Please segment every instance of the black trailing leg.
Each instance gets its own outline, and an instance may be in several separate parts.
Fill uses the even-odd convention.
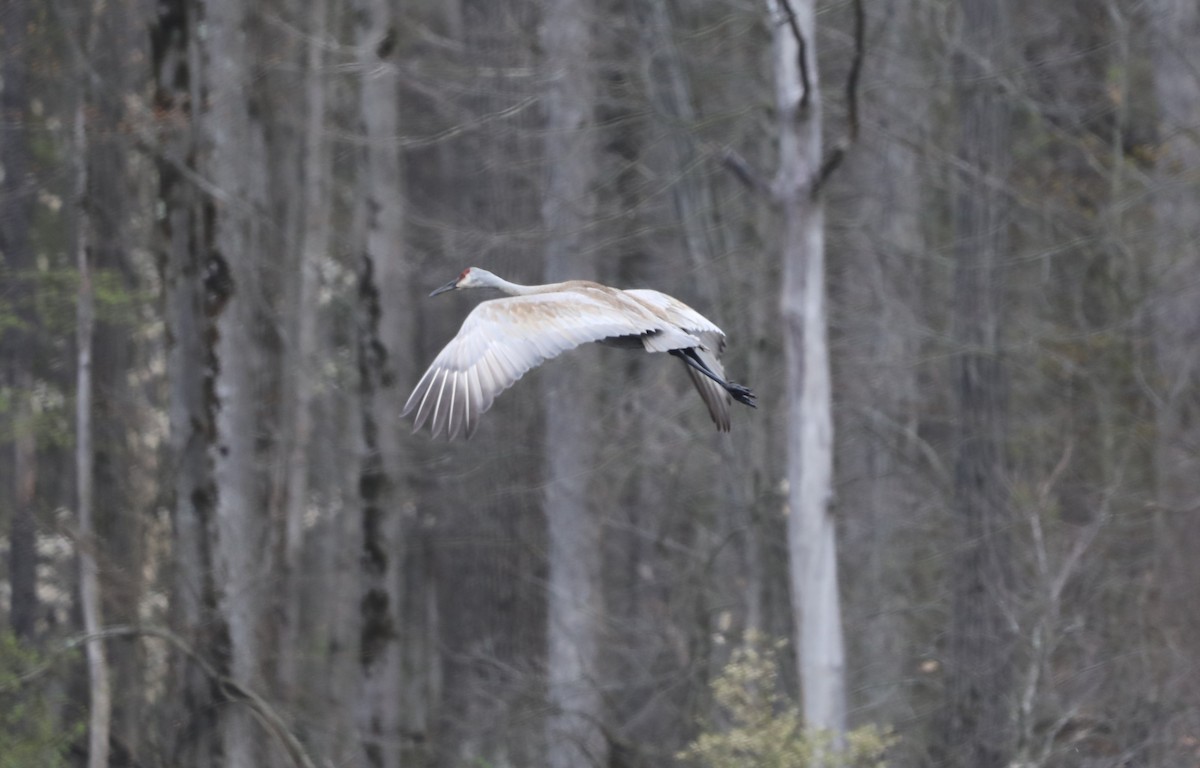
[[[691,367],[719,384],[729,392],[733,399],[750,407],[756,408],[755,396],[750,389],[732,382],[727,382],[714,373],[697,354],[695,348],[669,350],[669,354],[682,360]]]

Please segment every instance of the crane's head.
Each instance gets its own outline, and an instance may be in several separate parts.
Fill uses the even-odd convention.
[[[446,292],[459,289],[469,288],[494,287],[492,279],[496,277],[486,270],[475,267],[467,267],[457,277],[432,292],[430,297]]]

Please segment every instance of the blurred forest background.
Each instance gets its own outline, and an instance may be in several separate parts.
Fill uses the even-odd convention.
[[[889,766],[1196,766],[1200,761],[1200,8],[1194,0],[344,0],[5,0],[0,3],[0,333],[0,766],[529,766],[802,765],[804,749],[767,756],[753,740],[806,743],[813,763],[834,764],[843,732],[870,726]],[[479,296],[424,296],[471,264],[527,284],[573,277],[671,292],[726,329],[728,373],[758,392],[758,410],[735,407],[732,433],[717,434],[676,362],[591,345],[532,373],[498,400],[470,442],[432,441],[398,417],[409,390]],[[696,740],[748,733],[739,754]],[[799,717],[831,738],[795,730]]]

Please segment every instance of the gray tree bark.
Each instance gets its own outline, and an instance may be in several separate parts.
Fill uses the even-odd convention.
[[[807,727],[831,731],[839,746],[846,730],[845,657],[837,568],[836,527],[832,513],[833,451],[832,399],[825,299],[824,208],[818,187],[822,158],[821,112],[816,51],[815,3],[810,0],[789,3],[767,0],[772,32],[777,111],[780,120],[779,170],[773,187],[783,209],[782,251],[783,269],[781,300],[787,380],[788,544],[790,577],[804,720]]]
[[[406,250],[403,161],[397,138],[400,134],[399,82],[396,61],[397,18],[385,0],[361,0],[357,8],[356,42],[361,70],[360,133],[364,141],[360,170],[362,244],[359,280],[359,368],[362,403],[362,462],[359,486],[362,515],[362,582],[360,639],[361,689],[357,720],[368,766],[380,768],[419,764],[428,759],[428,714],[436,672],[430,660],[436,595],[432,584],[414,580],[424,571],[408,567],[420,553],[414,532],[419,524],[419,509],[412,493],[407,451],[398,418],[410,378],[403,373],[414,369],[413,282],[412,260]]]
[[[215,430],[213,406],[213,336],[209,318],[225,300],[222,263],[210,260],[206,209],[213,201],[203,199],[193,180],[199,172],[199,113],[192,108],[201,103],[202,81],[194,4],[188,0],[173,0],[163,5],[151,30],[151,51],[155,75],[154,107],[164,117],[158,138],[158,198],[163,205],[157,224],[166,319],[169,446],[167,463],[174,560],[171,588],[171,622],[176,632],[209,658],[215,658],[221,632],[216,615],[216,590],[213,578],[212,557],[215,494],[209,452]],[[217,725],[217,690],[195,661],[177,654],[173,659],[172,696],[160,722],[171,738],[165,750],[175,764],[206,768],[223,764]],[[177,728],[178,722],[189,722],[190,728]]]
[[[1000,345],[1003,264],[1008,248],[1005,185],[1009,166],[1009,111],[997,82],[1008,43],[1004,4],[996,0],[962,0],[962,37],[957,55],[958,175],[953,209],[955,242],[954,295],[952,308],[953,378],[956,417],[954,487],[957,545],[949,573],[952,583],[952,606],[947,640],[945,745],[947,764],[975,768],[1007,766],[1013,746],[1015,677],[1010,518],[1005,469],[1004,387]]]
[[[1158,563],[1169,622],[1185,637],[1200,630],[1200,610],[1194,598],[1195,585],[1200,581],[1200,560],[1195,556],[1200,543],[1195,520],[1200,507],[1200,386],[1200,253],[1200,188],[1195,181],[1200,171],[1200,56],[1196,53],[1200,32],[1200,6],[1188,0],[1156,0],[1150,7],[1152,27],[1157,34],[1153,58],[1154,81],[1158,99],[1160,145],[1158,149],[1153,204],[1157,226],[1152,263],[1151,318],[1157,370],[1155,394],[1157,428],[1154,463],[1159,524],[1157,533]],[[1182,697],[1193,709],[1200,697],[1194,674],[1173,675],[1167,685],[1171,698]],[[1187,656],[1190,670],[1200,663],[1200,655],[1193,645],[1179,651]]]
[[[97,562],[97,541],[95,521],[95,459],[93,437],[93,346],[95,334],[95,289],[91,262],[90,217],[87,207],[89,148],[84,118],[90,105],[87,71],[80,65],[77,75],[77,92],[73,120],[73,138],[75,157],[74,205],[75,209],[74,248],[79,282],[76,311],[76,410],[75,427],[76,451],[77,541],[80,599],[84,632],[94,635],[103,627],[102,597]],[[109,763],[112,702],[108,658],[103,640],[98,638],[86,643],[88,677],[88,768],[107,768]],[[84,56],[91,53],[95,19],[90,12],[85,22],[87,29],[82,47]]]
[[[209,452],[216,489],[214,563],[220,614],[228,630],[230,678],[247,689],[261,688],[264,681],[264,645],[273,562],[263,477],[269,464],[260,447],[260,437],[270,428],[263,419],[266,352],[260,338],[267,299],[258,261],[268,252],[265,145],[260,103],[253,74],[258,54],[254,37],[257,24],[254,12],[235,0],[209,0],[203,5],[205,32],[200,41],[206,90],[202,122],[204,166],[214,200],[213,236],[209,260],[210,284],[224,299],[212,314],[216,340],[213,348],[215,433]],[[225,763],[232,768],[260,766],[265,758],[263,732],[243,708],[227,705],[219,714]]]
[[[319,273],[320,262],[327,257],[330,225],[329,164],[326,137],[326,74],[324,66],[329,12],[327,0],[314,0],[310,7],[311,26],[308,32],[305,61],[306,111],[304,129],[302,212],[302,229],[297,257],[299,262],[294,281],[287,364],[289,395],[286,445],[285,496],[282,567],[285,577],[281,650],[278,678],[282,689],[295,700],[303,643],[301,608],[308,580],[302,576],[306,518],[310,505],[310,478],[309,463],[314,421],[314,384],[319,375],[316,362]]]
[[[598,680],[600,616],[602,610],[600,518],[590,508],[589,480],[594,462],[594,393],[586,364],[575,361],[545,371],[545,512],[549,549],[547,692],[551,708],[547,723],[547,764],[555,768],[607,764],[608,745],[601,728],[604,718]],[[547,4],[540,34],[547,87],[546,99],[545,188],[542,216],[546,230],[544,276],[548,283],[594,274],[595,263],[587,247],[586,232],[595,204],[592,186],[596,165],[593,129],[594,75],[589,69],[591,38],[588,3],[583,0],[552,0]]]
[[[36,187],[30,172],[29,109],[29,33],[32,11],[28,3],[16,2],[3,5],[0,43],[3,47],[0,83],[0,119],[8,129],[0,147],[0,247],[7,279],[14,302],[16,324],[2,334],[6,382],[13,394],[4,443],[11,469],[9,489],[11,510],[9,572],[11,595],[10,623],[16,637],[30,641],[35,634],[38,610],[35,501],[38,463],[31,402],[37,319],[32,300],[35,263],[30,236]]]
[[[847,626],[859,626],[850,647],[849,688],[860,692],[853,706],[867,719],[892,724],[916,717],[909,664],[916,649],[910,618],[913,597],[911,532],[928,523],[920,502],[924,492],[916,448],[919,407],[918,361],[920,352],[925,249],[923,227],[931,198],[925,190],[920,141],[928,127],[930,79],[922,70],[925,51],[918,3],[901,0],[871,13],[871,45],[864,62],[862,81],[873,85],[863,92],[860,108],[862,139],[846,158],[845,174],[839,174],[830,186],[830,198],[849,201],[838,207],[839,219],[829,221],[830,251],[840,254],[831,312],[839,341],[832,354],[838,362],[840,403],[836,413],[839,518],[843,523],[840,545],[843,561],[856,564],[843,578]]]
[[[136,212],[143,210],[141,167],[133,155],[129,127],[134,121],[129,96],[143,87],[149,43],[143,31],[151,9],[131,3],[78,3],[82,12],[93,15],[79,77],[88,83],[86,186],[87,246],[102,298],[117,298],[95,317],[93,348],[93,391],[92,415],[94,470],[95,547],[104,620],[110,624],[137,624],[141,619],[147,581],[146,550],[147,489],[155,483],[153,458],[138,447],[138,437],[146,432],[153,417],[138,388],[130,386],[130,377],[140,375],[149,349],[156,349],[139,330],[138,320],[149,286],[140,277],[137,254],[147,229]],[[148,666],[143,644],[129,639],[107,641],[106,650],[113,681],[112,737],[134,761],[146,743],[144,679]]]
[[[766,433],[755,424],[758,414],[738,408],[731,434],[714,433],[705,415],[691,410],[683,421],[645,412],[680,395],[684,411],[691,402],[672,366],[646,359],[626,385],[634,395],[633,423],[620,425],[645,457],[637,466],[636,496],[618,502],[630,523],[606,534],[605,589],[613,627],[606,640],[623,631],[627,640],[625,679],[608,680],[610,685],[620,685],[624,698],[610,697],[622,740],[648,747],[692,720],[716,715],[704,688],[710,671],[707,665],[683,661],[704,659],[714,666],[723,661],[721,643],[748,628],[766,630],[763,603],[766,572],[753,519],[755,474],[775,471],[756,459]],[[626,140],[637,149],[630,165],[639,169],[620,211],[637,211],[630,224],[638,246],[627,259],[634,270],[622,284],[655,286],[683,299],[726,328],[730,354],[749,348],[748,313],[741,310],[742,298],[753,294],[729,278],[737,274],[774,283],[758,265],[729,261],[732,239],[721,218],[734,215],[717,200],[721,169],[706,161],[697,133],[704,129],[702,79],[693,80],[684,46],[692,30],[684,28],[689,12],[704,14],[703,6],[679,7],[666,0],[632,3],[640,31],[638,51],[649,114],[645,131]],[[686,694],[664,695],[660,681],[666,674],[689,680]],[[705,565],[661,545],[665,541],[679,542]],[[745,377],[744,356],[725,366]],[[625,605],[616,611],[614,595],[625,596]],[[646,189],[643,178],[663,182]],[[664,483],[664,478],[679,476],[687,480]],[[636,117],[640,106],[632,104],[629,113]],[[768,503],[773,519],[779,507]]]

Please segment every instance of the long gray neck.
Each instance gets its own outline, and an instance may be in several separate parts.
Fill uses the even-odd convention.
[[[508,295],[527,295],[536,292],[538,286],[531,286],[523,285],[511,282],[492,274],[489,279],[489,286],[495,288]]]
[[[514,283],[506,280],[488,271],[477,268],[480,287],[489,287],[500,291],[505,294],[517,296],[543,292],[546,286],[531,286]]]

